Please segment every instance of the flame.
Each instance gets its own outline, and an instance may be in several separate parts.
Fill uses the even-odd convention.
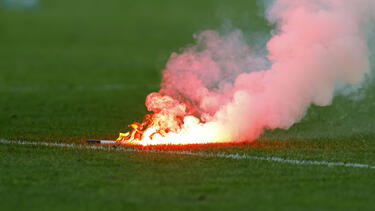
[[[176,119],[163,119],[165,116],[152,115],[148,114],[142,123],[134,122],[128,126],[132,128],[131,132],[121,133],[116,141],[121,144],[136,145],[148,146],[151,145],[176,145],[199,144],[203,144],[223,142],[229,142],[230,138],[225,135],[218,124],[214,122],[205,123],[201,123],[199,119],[193,116],[188,116],[184,117],[182,122],[176,127]],[[169,125],[169,127],[165,127],[165,125]]]

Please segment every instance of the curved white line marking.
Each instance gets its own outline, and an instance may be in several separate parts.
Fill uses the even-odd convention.
[[[30,145],[45,146],[60,147],[80,149],[89,149],[102,150],[113,151],[136,152],[140,152],[161,153],[183,155],[218,158],[235,159],[241,160],[244,159],[252,160],[269,161],[292,164],[297,165],[311,165],[330,166],[351,167],[356,168],[360,168],[375,169],[375,165],[356,163],[340,162],[324,161],[303,160],[293,159],[289,159],[278,157],[274,157],[254,156],[243,154],[213,153],[203,152],[181,151],[171,151],[163,150],[147,149],[145,150],[133,148],[117,147],[94,145],[82,145],[61,143],[37,142],[6,140],[0,139],[0,144],[7,144]]]

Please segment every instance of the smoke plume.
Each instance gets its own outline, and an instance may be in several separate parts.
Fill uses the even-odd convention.
[[[265,129],[287,129],[302,119],[310,105],[326,106],[330,104],[339,84],[359,84],[370,70],[369,53],[366,28],[372,20],[375,13],[375,2],[371,0],[277,0],[272,3],[267,11],[267,19],[276,26],[266,47],[268,55],[263,57],[244,41],[242,32],[238,30],[222,35],[215,31],[205,31],[196,36],[196,45],[186,49],[181,53],[173,53],[170,58],[163,73],[161,88],[159,92],[148,95],[146,102],[147,109],[153,112],[153,119],[159,127],[175,132],[194,130],[194,139],[208,139],[212,142],[254,141]]]

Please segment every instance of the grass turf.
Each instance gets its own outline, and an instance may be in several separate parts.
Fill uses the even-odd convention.
[[[68,210],[80,209],[84,210],[141,209],[213,209],[238,209],[242,210],[255,209],[263,210],[274,209],[286,210],[295,209],[352,209],[371,210],[374,205],[373,196],[374,170],[352,169],[340,167],[332,168],[324,166],[299,166],[268,162],[257,161],[208,158],[197,158],[188,156],[144,153],[129,153],[53,148],[31,146],[0,145],[1,164],[4,168],[0,177],[2,184],[0,189],[3,193],[0,201],[4,210],[14,209],[59,210]]]
[[[192,34],[202,30],[221,28],[224,32],[228,27],[220,27],[230,19],[235,27],[243,29],[250,43],[263,44],[271,27],[262,17],[262,6],[253,1],[192,1],[186,2],[166,1],[156,2],[143,0],[131,3],[124,1],[74,0],[58,1],[41,1],[40,7],[33,10],[16,10],[0,9],[0,138],[39,141],[79,142],[87,138],[99,138],[112,139],[132,121],[141,120],[146,111],[144,107],[144,97],[150,92],[159,90],[160,74],[171,52],[193,42]],[[374,170],[300,166],[260,161],[237,161],[221,159],[139,153],[104,152],[88,150],[75,150],[0,144],[0,209],[7,210],[24,208],[45,209],[78,209],[153,208],[214,209],[218,208],[249,209],[345,209],[374,209],[371,197],[374,193]],[[190,145],[189,150],[200,151],[242,153],[264,156],[278,156],[290,158],[354,162],[375,164],[375,148],[373,116],[375,109],[375,86],[371,84],[348,97],[339,96],[334,99],[333,105],[325,108],[311,107],[303,121],[287,131],[280,130],[268,131],[257,142],[249,144],[198,147]]]

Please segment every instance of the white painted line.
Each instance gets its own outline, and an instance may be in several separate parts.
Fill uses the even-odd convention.
[[[169,151],[165,150],[145,149],[130,148],[95,145],[82,145],[61,143],[37,142],[6,140],[0,139],[0,144],[6,144],[29,145],[43,146],[60,147],[79,149],[89,149],[102,150],[113,151],[136,152],[163,153],[167,154],[184,155],[203,157],[216,158],[221,158],[242,160],[244,159],[253,160],[268,161],[298,165],[306,165],[329,166],[334,166],[345,167],[360,168],[375,169],[375,165],[366,164],[358,163],[338,162],[324,161],[302,160],[294,159],[289,159],[278,157],[253,156],[244,154],[214,153],[203,152],[181,151]]]

